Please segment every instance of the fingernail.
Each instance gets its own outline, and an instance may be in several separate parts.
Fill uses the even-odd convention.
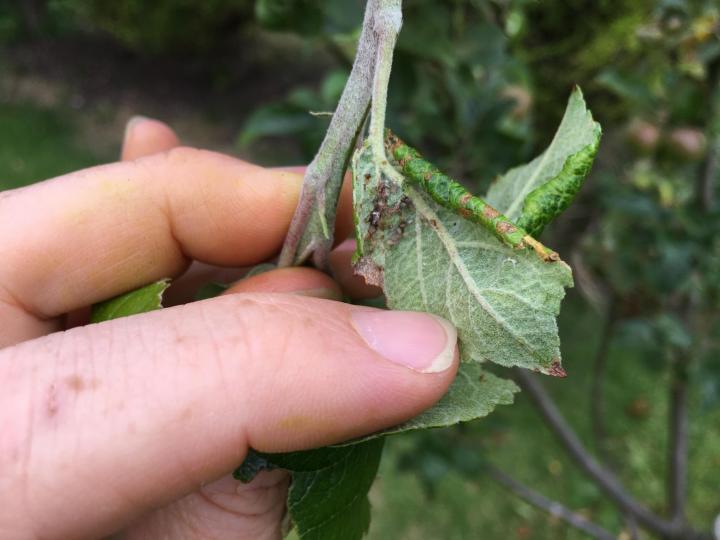
[[[329,288],[313,288],[309,289],[294,291],[290,294],[311,297],[323,299],[338,300],[342,300],[342,294],[338,290],[334,290]]]
[[[129,119],[126,125],[124,135],[124,141],[127,141],[134,127],[138,124],[149,119],[145,116],[139,115],[135,115]]]
[[[439,317],[429,314],[418,312],[378,310],[358,310],[351,313],[352,323],[359,334],[370,347],[389,361],[423,373],[433,373],[443,371],[450,367],[453,361],[457,338],[456,329],[451,323]]]

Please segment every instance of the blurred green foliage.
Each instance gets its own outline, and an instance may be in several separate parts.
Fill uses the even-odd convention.
[[[202,53],[225,46],[244,21],[248,19],[254,8],[254,0],[206,0],[200,3],[189,0],[160,0],[149,2],[138,0],[125,0],[116,2],[84,0],[23,0],[16,2],[5,2],[0,7],[0,43],[19,39],[30,33],[52,36],[76,32],[94,31],[108,34],[132,49],[151,53],[183,52]]]
[[[523,65],[508,55],[508,36],[492,14],[497,5],[484,1],[438,2],[430,0],[409,0],[404,3],[404,27],[397,46],[389,98],[388,123],[402,136],[435,157],[438,163],[452,174],[487,185],[492,177],[526,157],[531,147],[530,112],[531,96],[527,87],[529,75]],[[292,92],[282,103],[259,109],[246,123],[239,139],[246,146],[259,137],[280,135],[279,126],[288,126],[294,136],[300,139],[305,159],[309,159],[323,137],[326,121],[309,116],[307,111],[332,111],[343,87],[355,51],[346,47],[348,35],[357,36],[361,17],[355,0],[325,2],[319,13],[313,13],[314,20],[322,21],[313,34],[300,22],[304,36],[333,50],[344,65],[344,69],[329,72],[318,90],[303,88]],[[291,20],[282,23],[275,20],[267,29],[295,30]],[[348,33],[348,13],[353,13],[354,31]]]
[[[99,2],[84,0],[61,0],[69,11],[73,12],[80,21],[86,21],[112,35],[133,49],[152,52],[191,52],[198,53],[216,50],[226,45],[242,21],[246,20],[252,11],[254,2],[250,0],[206,0],[199,2],[192,0],[156,0],[149,2],[138,0],[126,0],[115,2]]]
[[[15,188],[82,168],[98,164],[104,156],[97,156],[89,149],[80,144],[77,138],[78,126],[69,113],[39,108],[28,104],[6,104],[0,103],[0,190]]]

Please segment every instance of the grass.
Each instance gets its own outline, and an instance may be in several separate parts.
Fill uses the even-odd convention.
[[[77,123],[69,111],[61,111],[39,108],[33,105],[0,103],[0,190],[9,189],[56,176],[74,170],[98,164],[102,159],[91,150],[80,146],[77,141]]]
[[[542,493],[588,515],[612,531],[618,532],[622,525],[619,514],[591,482],[587,480],[567,458],[526,399],[520,394],[515,405],[501,407],[491,416],[456,430],[394,437],[389,439],[379,478],[370,495],[374,508],[370,539],[465,539],[574,540],[586,537],[516,498],[481,474],[458,473],[457,464],[428,454],[428,444],[449,448],[458,439],[470,444],[470,455],[481,456]],[[611,351],[607,391],[608,426],[614,455],[618,462],[620,474],[630,491],[652,508],[661,512],[664,506],[664,482],[667,440],[667,377],[663,367],[644,361],[640,352],[621,342],[615,342]],[[77,143],[78,127],[71,113],[42,109],[27,105],[0,104],[0,189],[8,189],[98,163],[102,157]],[[546,380],[563,411],[590,447],[589,419],[590,363],[602,321],[576,296],[570,294],[560,319],[565,365],[570,376],[563,380]],[[708,527],[720,510],[718,491],[720,463],[720,409],[702,411],[694,399],[692,407],[689,517],[695,524]],[[432,485],[432,497],[428,494],[427,485]]]

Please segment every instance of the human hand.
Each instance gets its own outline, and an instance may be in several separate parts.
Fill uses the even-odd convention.
[[[336,250],[332,258],[340,284],[309,268],[280,269],[239,282],[222,297],[65,331],[65,313],[79,314],[91,304],[161,278],[182,276],[174,297],[183,301],[182,281],[192,282],[191,261],[226,267],[243,267],[267,260],[279,250],[297,201],[302,177],[291,172],[265,169],[216,153],[177,147],[177,137],[165,124],[140,119],[128,126],[122,162],[80,171],[25,188],[0,193],[0,348],[0,453],[0,538],[94,538],[114,533],[126,538],[278,538],[288,480],[284,471],[265,472],[249,485],[240,485],[227,473],[241,463],[249,447],[266,452],[300,450],[339,442],[402,422],[432,405],[445,392],[457,369],[456,333],[448,323],[424,314],[380,311],[329,300],[344,291],[363,295],[363,288],[351,276],[348,249]],[[339,209],[338,238],[350,230],[348,198]]]

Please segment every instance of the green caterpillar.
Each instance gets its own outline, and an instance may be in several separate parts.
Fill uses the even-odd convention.
[[[599,146],[599,136],[593,142],[567,158],[561,171],[553,178],[528,194],[523,203],[523,210],[517,221],[517,225],[527,230],[529,234],[535,237],[542,233],[544,227],[557,217],[568,207],[581,186],[591,167]]]
[[[414,149],[406,144],[389,130],[387,130],[385,141],[386,152],[395,160],[396,165],[409,181],[417,184],[439,204],[456,212],[464,218],[482,225],[507,245],[517,249],[531,248],[545,261],[559,261],[559,255],[536,240],[525,230],[511,221],[481,198],[471,194],[458,182],[450,178],[426,160]]]

